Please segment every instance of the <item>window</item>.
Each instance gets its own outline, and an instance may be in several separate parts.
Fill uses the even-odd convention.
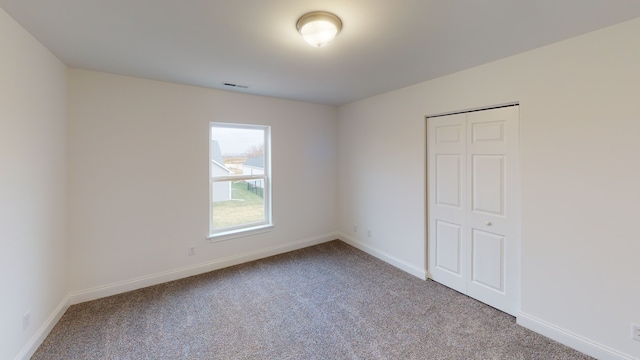
[[[270,127],[266,126],[222,123],[210,123],[209,171],[210,175],[210,240],[224,240],[247,232],[264,230],[272,226],[271,215]]]

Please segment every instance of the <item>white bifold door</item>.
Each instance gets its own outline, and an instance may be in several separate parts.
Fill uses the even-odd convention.
[[[519,308],[520,251],[519,230],[519,200],[518,159],[519,148],[518,105],[500,108],[427,118],[428,186],[428,237],[429,269],[432,279],[514,316]]]

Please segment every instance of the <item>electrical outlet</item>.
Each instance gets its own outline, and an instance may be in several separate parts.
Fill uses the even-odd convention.
[[[30,325],[30,313],[28,310],[23,316],[23,331],[28,329]]]
[[[354,224],[353,227],[353,232],[356,233],[358,232],[358,228],[356,224]]]
[[[195,253],[196,249],[195,247],[189,247],[188,250],[188,256],[194,256],[196,252]]]
[[[640,341],[640,325],[634,324],[632,324],[632,335],[631,337],[635,340]]]
[[[367,237],[370,238],[371,238],[371,229],[368,229],[367,232]]]

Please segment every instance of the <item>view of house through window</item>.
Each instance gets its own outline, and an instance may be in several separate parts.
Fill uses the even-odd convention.
[[[249,230],[271,225],[269,150],[270,129],[266,126],[219,123],[211,123],[210,136],[210,208],[211,212],[210,221],[210,232],[212,236],[219,234],[225,234],[236,231]]]

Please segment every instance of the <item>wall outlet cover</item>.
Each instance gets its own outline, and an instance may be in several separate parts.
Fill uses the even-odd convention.
[[[23,330],[27,330],[29,328],[30,324],[30,312],[26,312],[23,316]]]

